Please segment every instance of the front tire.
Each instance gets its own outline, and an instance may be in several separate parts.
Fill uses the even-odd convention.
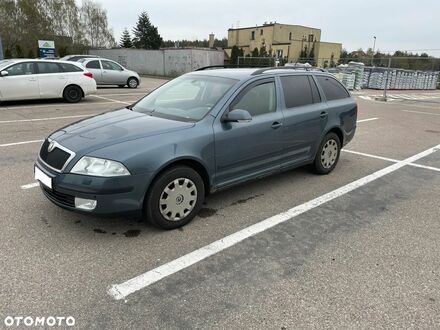
[[[191,168],[186,166],[177,166],[167,170],[161,174],[154,181],[146,197],[144,204],[144,214],[147,220],[156,226],[166,230],[175,229],[184,226],[193,219],[200,209],[204,199],[205,193],[203,180],[197,172]]]
[[[133,77],[132,77],[128,79],[127,84],[129,88],[135,89],[137,88],[139,83],[137,79]]]
[[[67,87],[66,87],[63,93],[63,97],[66,102],[71,103],[77,103],[82,99],[83,93],[80,87],[76,86],[69,86]]]
[[[321,143],[319,147],[312,166],[315,173],[320,174],[329,174],[336,166],[338,162],[340,154],[341,147],[341,143],[339,138],[337,134],[333,133],[328,133],[324,138]]]

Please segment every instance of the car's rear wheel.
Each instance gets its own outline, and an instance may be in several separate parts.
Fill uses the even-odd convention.
[[[137,79],[133,77],[132,77],[128,79],[127,84],[129,87],[134,89],[137,88],[139,83]]]
[[[63,93],[63,97],[66,102],[71,103],[75,103],[79,102],[82,98],[83,94],[81,88],[73,85],[71,86],[66,87]]]
[[[144,205],[144,213],[148,221],[157,226],[163,229],[174,229],[184,226],[192,220],[198,212],[203,202],[205,194],[203,181],[199,174],[191,168],[186,166],[177,166],[167,170],[161,174],[154,181],[146,197]]]
[[[339,159],[340,154],[341,144],[340,140],[337,134],[333,133],[330,133],[325,136],[320,145],[317,152],[315,159],[313,163],[313,169],[316,173],[321,174],[327,174],[331,172],[336,166]]]

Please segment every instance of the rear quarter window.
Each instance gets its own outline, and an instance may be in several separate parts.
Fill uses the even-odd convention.
[[[318,83],[321,87],[325,95],[327,100],[329,101],[347,98],[351,96],[349,94],[347,91],[342,85],[341,83],[334,78],[326,76],[318,76],[320,75],[316,76],[315,77]]]
[[[71,64],[63,63],[59,63],[59,64],[64,72],[81,72],[84,70],[79,67],[75,65]]]

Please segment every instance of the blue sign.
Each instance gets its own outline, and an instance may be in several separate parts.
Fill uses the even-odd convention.
[[[55,49],[41,48],[39,48],[39,57],[42,58],[55,57]]]
[[[54,41],[46,40],[38,40],[39,50],[39,57],[42,58],[55,57],[55,45]]]

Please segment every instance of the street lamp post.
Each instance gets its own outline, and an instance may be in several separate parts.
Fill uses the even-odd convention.
[[[376,36],[373,36],[374,40],[372,52],[371,62],[371,66],[373,66],[374,55],[376,40]]]

